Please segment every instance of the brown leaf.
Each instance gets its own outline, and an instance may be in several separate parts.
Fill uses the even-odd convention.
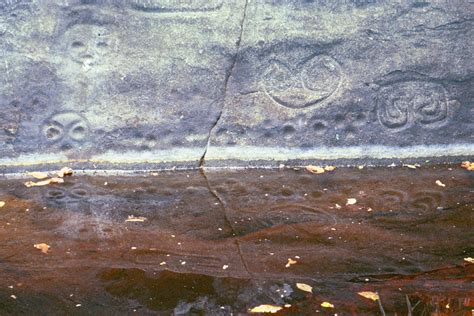
[[[316,166],[311,165],[307,165],[309,166],[306,166],[306,170],[312,173],[316,174],[320,174],[325,172],[326,170],[324,168]]]
[[[61,178],[57,178],[55,177],[53,178],[52,178],[37,182],[29,181],[25,183],[25,186],[27,187],[44,186],[53,183],[62,183],[65,181]]]
[[[470,171],[474,171],[474,162],[467,161],[463,161],[465,162],[462,162],[461,167],[466,169]]]
[[[34,247],[37,249],[42,250],[40,251],[44,253],[47,254],[50,247],[48,244],[44,243],[40,243],[38,244],[34,244]]]
[[[310,293],[312,293],[312,287],[310,285],[303,283],[296,283],[297,288],[303,291]]]
[[[74,171],[70,168],[68,167],[64,167],[57,172],[58,177],[62,178],[66,176],[72,176],[73,172]]]
[[[48,177],[48,173],[44,172],[29,172],[26,174],[36,179],[44,179]]]
[[[365,298],[370,299],[374,301],[380,300],[379,299],[379,295],[377,293],[368,291],[362,291],[364,292],[360,292],[357,294]]]
[[[264,304],[255,307],[249,310],[250,313],[275,313],[283,309],[283,307],[271,305]]]

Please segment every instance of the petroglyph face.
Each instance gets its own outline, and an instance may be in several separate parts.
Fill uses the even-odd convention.
[[[79,146],[86,142],[89,134],[89,125],[86,119],[78,113],[72,112],[63,112],[54,115],[48,119],[47,119],[42,128],[43,135],[49,144],[59,146],[60,150],[67,151]]]
[[[102,64],[104,57],[108,55],[113,50],[116,43],[116,39],[109,29],[102,26],[83,24],[79,24],[74,26],[66,32],[65,39],[68,53],[72,60],[82,65],[86,65],[90,66]]]

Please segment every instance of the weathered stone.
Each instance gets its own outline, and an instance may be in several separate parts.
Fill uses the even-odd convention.
[[[0,143],[0,168],[5,172],[69,163],[85,168],[148,168],[247,165],[252,164],[275,165],[280,163],[297,164],[304,160],[338,160],[347,164],[355,160],[400,159],[428,157],[443,160],[473,154],[473,30],[474,5],[466,1],[453,2],[311,1],[248,1],[94,0],[46,2],[40,1],[2,0],[0,4]]]

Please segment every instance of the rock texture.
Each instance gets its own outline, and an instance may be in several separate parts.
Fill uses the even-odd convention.
[[[244,165],[258,161],[262,164],[297,163],[302,160],[335,160],[412,158],[469,156],[473,154],[474,114],[473,40],[474,5],[468,1],[451,2],[313,1],[244,1],[99,0],[45,1],[0,0],[0,167],[5,171],[51,164],[73,163],[84,167],[128,168],[180,166],[184,167]]]

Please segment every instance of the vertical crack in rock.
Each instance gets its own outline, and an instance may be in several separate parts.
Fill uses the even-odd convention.
[[[242,19],[240,25],[240,31],[238,39],[236,42],[236,50],[235,54],[232,59],[230,67],[226,74],[224,81],[223,103],[219,114],[215,121],[211,127],[209,133],[206,146],[203,154],[200,159],[199,166],[201,168],[203,168],[205,163],[205,157],[207,153],[210,144],[212,132],[218,124],[220,120],[224,110],[228,87],[228,82],[234,70],[235,65],[237,60],[240,49],[241,42],[243,33],[245,18],[246,20],[247,8],[249,0],[246,0],[244,7]]]
[[[224,217],[226,223],[230,228],[232,232],[232,239],[234,239],[234,242],[237,248],[238,253],[242,264],[249,276],[252,276],[252,274],[249,270],[247,264],[244,259],[241,248],[240,243],[238,239],[236,239],[236,233],[233,226],[232,226],[231,222],[227,216],[226,208],[224,202],[217,192],[214,190],[212,188],[208,178],[203,167],[202,169],[201,167],[200,172],[204,179],[205,179],[206,185],[209,191],[218,202],[222,211],[223,211]]]

